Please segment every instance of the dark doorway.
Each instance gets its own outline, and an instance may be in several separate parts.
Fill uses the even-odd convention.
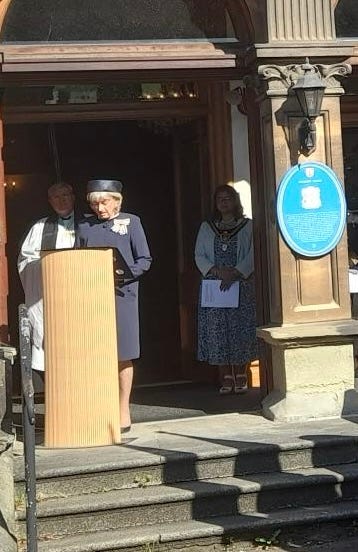
[[[19,125],[6,125],[4,155],[7,178],[8,257],[10,281],[9,312],[11,337],[14,344],[17,339],[17,306],[23,299],[22,292],[16,269],[16,259],[21,240],[32,222],[48,214],[47,189],[58,177],[72,184],[75,190],[79,207],[88,211],[85,198],[85,186],[88,178],[101,177],[120,178],[124,184],[124,194],[123,211],[132,212],[140,216],[147,235],[154,261],[151,270],[142,280],[140,302],[142,355],[136,366],[136,384],[143,384],[183,380],[179,296],[178,247],[179,242],[177,218],[178,185],[175,173],[175,151],[174,128],[178,123],[167,121],[120,121],[112,122],[63,123],[54,125],[37,124]],[[190,192],[194,203],[200,204],[200,182],[190,182]],[[201,221],[199,215],[192,228]],[[196,126],[192,125],[191,132],[195,133]],[[195,238],[186,234],[186,240]]]
[[[347,225],[348,245],[350,254],[358,255],[358,170],[358,127],[343,128],[344,171],[345,181],[345,188],[348,211]]]
[[[141,333],[142,357],[136,364],[132,409],[133,420],[137,422],[236,411],[249,411],[257,408],[260,400],[260,390],[257,385],[244,397],[218,397],[214,368],[195,361],[196,325],[196,307],[198,292],[199,274],[194,264],[193,253],[195,238],[201,220],[208,211],[210,196],[208,184],[208,151],[205,118],[173,119],[100,122],[7,125],[5,129],[4,157],[6,172],[6,193],[9,273],[9,313],[11,342],[16,346],[18,332],[17,305],[24,299],[16,267],[17,254],[22,238],[32,222],[48,214],[47,187],[60,178],[71,183],[75,190],[79,208],[88,212],[85,194],[86,181],[91,177],[119,177],[124,183],[124,211],[133,212],[140,216],[147,235],[154,261],[151,270],[142,280],[140,296]],[[182,382],[178,386],[172,382]]]

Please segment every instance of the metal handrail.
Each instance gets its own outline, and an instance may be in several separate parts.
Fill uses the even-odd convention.
[[[22,407],[24,439],[25,482],[26,490],[26,517],[27,539],[27,552],[37,552],[37,519],[36,496],[36,480],[35,457],[35,419],[34,390],[32,377],[31,358],[31,330],[27,308],[23,304],[19,306],[19,337],[22,387]]]

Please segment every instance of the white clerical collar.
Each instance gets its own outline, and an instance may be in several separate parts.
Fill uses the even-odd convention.
[[[68,216],[64,217],[63,217],[59,215],[59,219],[62,221],[69,221],[74,219],[74,211],[72,211]]]

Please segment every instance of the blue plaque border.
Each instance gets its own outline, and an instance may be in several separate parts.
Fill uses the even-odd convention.
[[[285,241],[290,248],[297,253],[302,256],[311,258],[324,256],[333,250],[337,246],[341,239],[346,226],[347,208],[345,194],[343,187],[338,177],[332,169],[324,163],[315,161],[311,162],[300,163],[292,167],[286,173],[283,177],[278,188],[276,204],[276,210],[279,227],[282,235]],[[334,185],[337,191],[339,197],[341,210],[340,224],[336,232],[332,237],[331,241],[319,250],[313,251],[301,248],[291,237],[290,233],[286,230],[286,224],[284,218],[283,205],[283,201],[287,187],[289,186],[293,175],[304,167],[319,167],[327,176]]]

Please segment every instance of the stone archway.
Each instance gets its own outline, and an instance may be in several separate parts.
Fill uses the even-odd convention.
[[[226,0],[228,9],[236,32],[236,35],[243,44],[253,44],[256,42],[266,42],[268,34],[267,31],[267,27],[264,23],[267,19],[267,11],[266,4],[260,0]]]
[[[267,19],[266,14],[267,11],[266,6],[261,0],[226,0],[223,7],[228,9],[235,31],[237,38],[245,45],[257,42],[265,42],[267,39],[267,31],[266,26],[262,23]],[[12,16],[8,9],[15,4],[15,0],[2,0],[0,3],[0,32],[6,22],[6,16]],[[190,8],[195,10],[199,6],[195,6]],[[34,9],[36,9],[36,3],[33,2]]]

